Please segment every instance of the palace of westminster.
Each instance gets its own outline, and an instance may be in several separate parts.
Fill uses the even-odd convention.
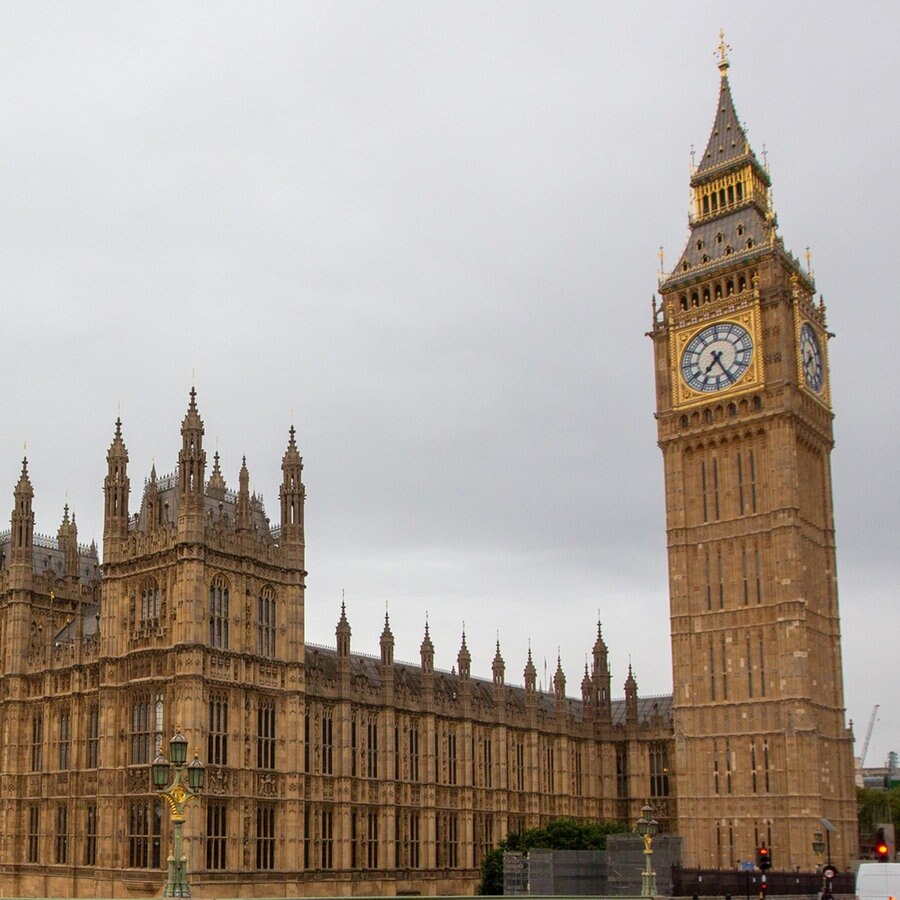
[[[7,896],[151,896],[159,893],[174,835],[168,807],[151,786],[150,764],[178,728],[205,763],[206,787],[187,808],[184,844],[194,895],[212,897],[472,893],[483,856],[509,833],[560,817],[633,823],[648,800],[663,831],[681,836],[685,865],[733,867],[763,842],[773,848],[777,867],[814,867],[810,838],[828,822],[831,861],[843,869],[857,852],[852,736],[845,728],[830,464],[833,441],[825,312],[810,275],[784,247],[772,208],[769,175],[750,147],[733,105],[723,44],[716,110],[708,145],[693,171],[689,240],[673,272],[662,276],[650,330],[654,352],[658,438],[664,463],[674,691],[670,697],[640,698],[630,668],[621,700],[614,700],[606,645],[599,627],[577,700],[569,697],[561,665],[544,692],[529,653],[520,687],[511,685],[499,644],[487,679],[474,676],[464,634],[453,672],[437,671],[427,624],[417,666],[397,662],[387,615],[377,657],[352,651],[350,624],[342,607],[331,650],[304,641],[305,544],[302,463],[292,427],[283,458],[279,515],[271,525],[242,465],[236,490],[227,488],[216,453],[209,470],[195,391],[190,394],[175,474],[147,478],[138,503],[131,496],[125,432],[118,420],[107,456],[102,554],[81,544],[67,508],[54,539],[35,534],[27,461],[15,488],[10,530],[0,535],[0,887]]]

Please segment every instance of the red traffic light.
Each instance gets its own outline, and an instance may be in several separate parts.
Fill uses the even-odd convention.
[[[887,860],[889,853],[889,847],[884,841],[876,845],[875,850],[877,857],[881,860]]]

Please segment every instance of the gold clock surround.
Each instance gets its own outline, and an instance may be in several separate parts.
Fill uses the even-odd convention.
[[[797,371],[797,382],[805,391],[807,395],[817,400],[830,409],[831,403],[828,352],[828,342],[829,334],[827,329],[823,328],[818,316],[810,313],[810,306],[806,304],[806,309],[802,309],[800,304],[795,304],[794,311],[795,348]],[[801,331],[804,324],[808,325],[814,332],[817,340],[820,354],[822,371],[821,376],[822,381],[821,388],[817,391],[808,383],[804,373],[802,354],[800,348],[800,341]]]
[[[670,345],[672,349],[671,369],[672,375],[673,402],[676,407],[686,407],[709,403],[720,397],[739,395],[759,388],[764,381],[763,356],[760,346],[759,308],[755,305],[725,315],[718,315],[676,331]],[[681,369],[681,363],[684,351],[696,334],[720,322],[732,322],[738,324],[748,332],[753,344],[753,351],[750,363],[745,372],[735,384],[714,392],[704,392],[693,389],[685,382]]]

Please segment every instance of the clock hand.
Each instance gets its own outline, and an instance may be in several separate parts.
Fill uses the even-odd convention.
[[[722,351],[716,351],[711,351],[712,360],[709,364],[704,371],[704,375],[709,374],[710,370],[718,363],[721,367],[721,359]]]
[[[735,379],[734,375],[725,367],[721,360],[722,353],[720,352],[716,357],[714,361],[716,362],[728,378],[731,383],[734,383]]]

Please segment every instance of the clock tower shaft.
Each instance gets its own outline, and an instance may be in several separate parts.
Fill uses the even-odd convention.
[[[815,302],[813,277],[785,250],[771,205],[769,174],[754,155],[733,106],[723,43],[718,104],[708,147],[693,174],[689,240],[675,269],[662,277],[651,333],[655,356],[658,438],[664,459],[673,665],[678,816],[687,865],[733,867],[764,843],[773,849],[777,868],[814,867],[813,834],[829,829],[832,861],[843,868],[857,852],[857,827],[851,733],[845,728],[830,461],[833,439],[824,304]]]

